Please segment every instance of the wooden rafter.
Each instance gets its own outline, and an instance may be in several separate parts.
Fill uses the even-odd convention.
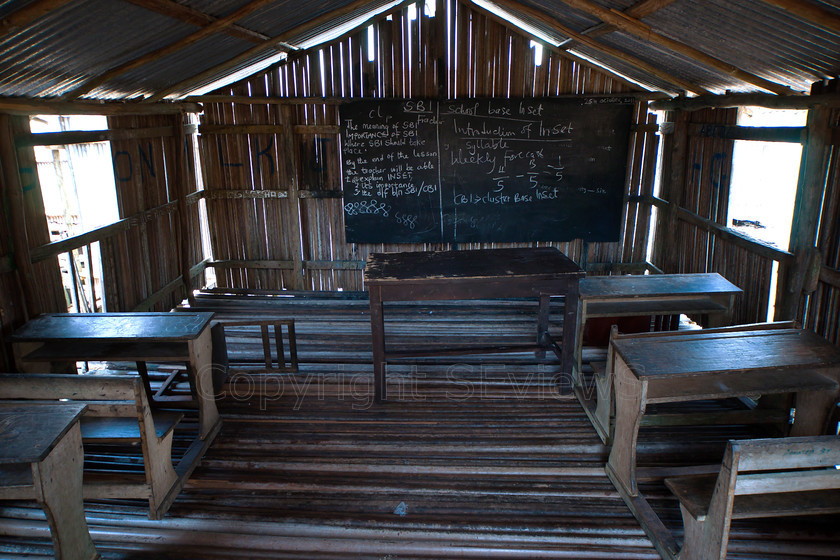
[[[777,94],[792,94],[797,93],[790,88],[750,73],[688,45],[655,32],[646,24],[619,11],[606,9],[589,0],[562,0],[565,4],[596,17],[605,23],[613,25],[617,28],[644,41],[656,44],[687,57],[699,63],[740,80]]]
[[[667,73],[657,67],[615,48],[610,47],[572,30],[553,17],[535,9],[511,0],[494,0],[496,4],[511,11],[525,14],[546,24],[554,29],[559,33],[570,38],[579,43],[604,54],[622,61],[649,75],[654,76],[674,86],[678,89],[697,94],[709,93],[706,89],[696,84],[691,83]]]
[[[329,21],[343,16],[369,4],[369,0],[357,0],[345,6],[322,15],[275,37],[246,51],[222,64],[204,71],[172,86],[148,98],[147,101],[152,102],[161,101],[171,94],[185,91],[207,80],[217,76],[222,76],[225,72],[250,60],[260,53],[294,37],[318,27]],[[416,0],[407,0],[391,10],[402,9],[405,5],[416,2]],[[385,17],[384,12],[380,17]]]
[[[216,22],[218,18],[172,0],[125,0],[131,3],[148,10],[177,19],[182,22],[200,27],[204,27]],[[234,24],[223,29],[222,32],[230,36],[254,43],[260,43],[270,38],[268,35]]]
[[[811,2],[807,2],[800,0],[761,0],[764,2],[786,11],[800,19],[807,21],[819,27],[836,32],[840,32],[840,16],[835,12],[829,11]]]
[[[59,8],[66,4],[71,0],[37,0],[28,4],[22,8],[6,16],[0,23],[0,38],[29,25],[38,19]]]
[[[673,3],[676,0],[640,0],[623,11],[624,14],[635,19],[641,19]],[[587,35],[594,38],[607,34],[617,29],[616,27],[602,22],[581,32],[583,35]]]
[[[77,88],[62,96],[63,100],[67,101],[76,99],[117,76],[141,66],[157,60],[187,47],[213,34],[218,33],[232,25],[237,21],[276,0],[253,0],[238,10],[205,26],[198,31],[182,39],[164,47],[152,51],[109,70],[102,74],[87,81]],[[271,45],[276,46],[278,41]]]

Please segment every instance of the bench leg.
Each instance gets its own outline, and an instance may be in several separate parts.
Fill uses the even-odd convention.
[[[41,463],[33,465],[33,479],[35,486],[37,500],[46,514],[50,527],[54,548],[55,557],[60,560],[86,560],[100,558],[91,539],[85,517],[83,506],[82,484],[83,456],[81,434],[77,421]]]
[[[160,439],[154,434],[147,434],[143,441],[145,446],[144,455],[147,459],[145,467],[147,482],[151,490],[151,495],[149,501],[151,519],[161,519],[165,513],[165,509],[162,505],[175,485],[180,481],[172,463],[171,450],[174,431],[170,432]]]
[[[193,380],[199,412],[200,436],[203,439],[211,433],[220,419],[215,399],[216,395],[213,384],[213,373],[212,350],[211,330],[208,326],[195,340],[189,342],[189,351],[190,357],[189,374]]]

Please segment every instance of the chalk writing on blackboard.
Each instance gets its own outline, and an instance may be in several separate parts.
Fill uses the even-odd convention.
[[[634,99],[621,97],[589,98],[499,99],[446,101],[426,100],[365,100],[340,106],[345,222],[347,242],[397,242],[560,241],[578,238],[596,241],[612,241],[618,239],[626,169],[626,161]]]

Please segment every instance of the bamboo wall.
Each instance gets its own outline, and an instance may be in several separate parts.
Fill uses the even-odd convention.
[[[167,116],[123,116],[109,117],[109,129],[138,132],[136,136],[111,141],[111,145],[120,219],[130,219],[129,227],[101,241],[105,293],[109,311],[145,309],[169,310],[187,296],[183,289],[173,289],[181,283],[181,273],[185,266],[192,266],[202,261],[198,205],[186,203],[186,210],[182,209],[188,194],[196,191],[192,137],[178,134],[184,125],[182,115]],[[190,284],[194,288],[202,287],[199,279]]]
[[[206,98],[200,133],[201,150],[215,269],[219,287],[250,289],[362,290],[361,268],[369,252],[379,251],[447,249],[449,245],[417,244],[348,244],[344,242],[338,127],[338,98],[518,97],[625,93],[636,89],[562,53],[545,51],[541,65],[536,66],[529,40],[478,9],[453,2],[453,12],[447,12],[440,1],[436,16],[410,19],[407,7],[374,24],[376,51],[370,61],[367,30],[342,38],[320,50],[309,52]],[[626,208],[627,223],[620,242],[585,245],[580,241],[555,246],[581,264],[645,262],[649,206],[635,201]],[[639,103],[635,121],[638,125],[631,141],[628,194],[652,193],[657,147],[656,124]],[[493,244],[460,244],[459,248],[489,247]],[[454,32],[447,37],[447,17]]]
[[[714,131],[716,126],[735,125],[738,109],[708,109],[693,112],[682,111],[667,115],[668,122],[673,123],[673,132],[667,135],[664,149],[663,180],[660,198],[670,204],[658,213],[656,248],[653,263],[665,273],[694,273],[717,272],[744,290],[744,295],[737,299],[734,320],[737,324],[768,321],[767,308],[772,288],[771,276],[775,259],[773,252],[742,241],[737,236],[725,231],[734,141],[706,131]]]

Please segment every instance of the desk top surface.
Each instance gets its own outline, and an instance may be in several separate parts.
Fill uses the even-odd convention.
[[[0,403],[0,464],[34,463],[43,460],[88,406],[83,403],[15,404]]]
[[[372,283],[403,282],[407,281],[420,282],[425,281],[528,278],[549,279],[553,277],[582,277],[584,273],[577,264],[555,248],[541,247],[539,248],[471,250],[461,251],[430,251],[387,253],[373,253],[369,255],[364,273],[365,282]]]
[[[814,333],[803,329],[770,329],[764,330],[704,334],[703,331],[665,336],[616,339],[612,344],[616,350],[638,379],[650,379],[700,375],[708,373],[753,371],[802,367],[810,368],[840,366],[840,349]]]
[[[629,275],[613,276],[589,276],[580,281],[580,299],[612,298],[617,297],[626,298],[660,296],[710,295],[721,294],[737,294],[743,292],[740,288],[733,284],[717,273],[696,274]]]
[[[136,341],[187,341],[197,338],[215,315],[211,312],[143,313],[132,313],[51,314],[39,315],[15,331],[11,337],[12,342],[58,341],[113,342]]]

